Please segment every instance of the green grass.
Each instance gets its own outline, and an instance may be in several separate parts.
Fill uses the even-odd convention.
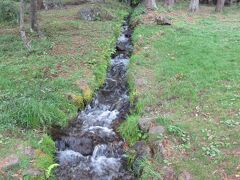
[[[165,14],[171,18],[173,22],[173,26],[160,26],[153,24],[141,24],[135,30],[133,38],[135,47],[134,55],[132,56],[130,68],[130,75],[136,82],[136,89],[140,103],[144,102],[143,115],[160,116],[168,119],[171,123],[172,131],[168,133],[168,139],[181,138],[185,138],[187,133],[190,137],[190,149],[186,148],[184,150],[188,155],[177,156],[170,159],[172,165],[178,174],[184,170],[190,171],[193,175],[195,179],[218,179],[222,174],[212,172],[224,170],[228,176],[235,175],[240,161],[237,155],[231,152],[237,151],[240,144],[239,124],[240,120],[239,108],[240,106],[240,69],[240,36],[239,32],[240,28],[238,21],[240,14],[236,7],[226,8],[224,14],[217,14],[213,12],[212,7],[202,7],[199,13],[193,16],[188,16],[185,6],[179,5],[171,11],[178,15],[174,15],[165,11]],[[144,85],[138,82],[140,78]],[[180,151],[176,145],[175,150]]]
[[[0,35],[0,40],[2,43],[0,46],[0,85],[1,113],[0,117],[1,121],[1,126],[6,125],[15,124],[30,128],[32,127],[36,128],[48,125],[55,124],[64,125],[71,118],[76,115],[77,107],[67,99],[66,94],[70,93],[77,95],[83,95],[82,84],[77,82],[85,82],[93,92],[103,84],[110,56],[113,51],[115,41],[119,32],[123,17],[127,15],[126,7],[114,1],[106,4],[104,7],[113,13],[115,17],[112,21],[107,21],[85,22],[75,18],[79,9],[85,7],[79,6],[61,10],[55,10],[42,13],[40,17],[40,27],[47,36],[42,39],[37,39],[33,33],[31,36],[34,53],[28,54],[24,48],[16,28],[12,34],[7,32],[8,27],[1,27],[2,32]],[[119,7],[115,12],[115,6]],[[87,4],[83,6],[92,6]]]
[[[76,16],[80,8],[95,6],[92,2],[77,6],[70,6],[65,9],[44,11],[39,12],[40,27],[45,36],[42,40],[29,31],[29,21],[26,22],[26,30],[28,38],[31,39],[31,43],[33,51],[30,53],[25,49],[18,33],[18,27],[11,24],[0,24],[0,122],[0,161],[9,155],[14,154],[16,147],[20,145],[24,147],[30,146],[35,149],[36,155],[31,158],[24,156],[20,149],[18,154],[21,157],[19,166],[6,172],[4,178],[9,177],[20,170],[22,173],[30,167],[37,168],[44,172],[51,167],[55,160],[54,155],[55,151],[54,144],[50,137],[46,135],[47,129],[52,125],[56,125],[65,126],[69,120],[76,117],[78,108],[83,108],[83,105],[90,101],[96,91],[104,82],[108,65],[110,61],[111,55],[115,48],[115,42],[119,35],[124,17],[128,15],[129,8],[123,3],[108,0],[107,3],[96,5],[106,10],[114,17],[111,21],[100,21],[88,22],[80,20]]]

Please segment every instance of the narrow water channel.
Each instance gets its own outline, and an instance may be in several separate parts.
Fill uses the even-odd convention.
[[[129,102],[127,80],[127,67],[132,49],[131,38],[132,31],[129,27],[129,20],[126,20],[122,27],[121,33],[116,45],[116,54],[112,57],[111,62],[104,85],[96,95],[91,103],[82,111],[78,115],[77,120],[73,122],[65,129],[64,134],[56,140],[57,148],[57,156],[60,166],[56,171],[57,179],[66,180],[109,180],[116,179],[127,180],[134,179],[132,175],[126,170],[127,164],[123,149],[124,142],[118,135],[116,131],[119,124],[125,117],[129,110],[130,103]]]

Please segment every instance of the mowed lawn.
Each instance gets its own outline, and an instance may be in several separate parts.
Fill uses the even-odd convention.
[[[161,26],[149,22],[151,15],[142,14],[140,18],[134,17],[143,23],[136,27],[133,38],[135,49],[134,54],[131,59],[130,72],[130,76],[134,79],[138,96],[138,104],[144,107],[141,116],[154,118],[158,120],[159,124],[166,126],[168,130],[168,135],[164,138],[172,142],[171,153],[167,160],[156,162],[158,160],[152,160],[158,170],[161,165],[169,165],[173,167],[177,175],[181,172],[185,170],[191,173],[195,179],[215,179],[235,177],[240,176],[240,20],[240,11],[239,7],[226,7],[223,14],[216,14],[213,7],[208,7],[202,6],[197,14],[191,16],[187,12],[187,5],[178,5],[169,11],[163,9],[161,4],[159,4],[159,12],[165,15],[172,20],[172,26]],[[141,7],[136,10],[136,14],[142,12]]]
[[[105,79],[107,67],[110,61],[111,55],[115,48],[115,43],[121,29],[124,17],[128,14],[128,8],[122,3],[110,0],[105,3],[96,4],[88,3],[76,6],[68,6],[60,10],[39,11],[39,17],[40,29],[45,34],[45,38],[38,38],[35,34],[30,32],[28,19],[26,14],[26,29],[28,37],[31,41],[33,52],[29,53],[24,48],[23,44],[19,36],[17,25],[5,24],[0,24],[0,131],[0,171],[5,160],[12,155],[17,155],[19,158],[19,163],[15,166],[9,169],[5,170],[5,174],[0,173],[0,179],[10,178],[14,174],[24,175],[25,171],[31,168],[37,168],[43,172],[54,162],[54,144],[49,136],[45,135],[52,124],[62,126],[66,125],[68,121],[76,117],[78,109],[83,108],[84,104],[89,102],[97,89],[102,85]],[[79,10],[87,7],[97,7],[105,10],[112,18],[112,20],[84,21],[79,19],[78,14]],[[25,148],[35,150],[35,157],[25,153]]]

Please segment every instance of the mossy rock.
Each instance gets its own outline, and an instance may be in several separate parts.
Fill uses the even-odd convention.
[[[84,107],[85,105],[83,96],[79,95],[75,95],[70,93],[68,94],[67,95],[68,99],[79,109],[85,108]]]
[[[92,99],[93,94],[91,89],[87,86],[87,87],[83,89],[83,98],[86,103],[89,103]]]

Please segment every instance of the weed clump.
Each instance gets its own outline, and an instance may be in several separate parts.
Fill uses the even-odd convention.
[[[39,148],[36,151],[36,159],[35,164],[40,170],[45,171],[53,164],[54,164],[54,158],[55,148],[55,144],[53,140],[47,135],[44,135],[38,144],[39,144]]]

